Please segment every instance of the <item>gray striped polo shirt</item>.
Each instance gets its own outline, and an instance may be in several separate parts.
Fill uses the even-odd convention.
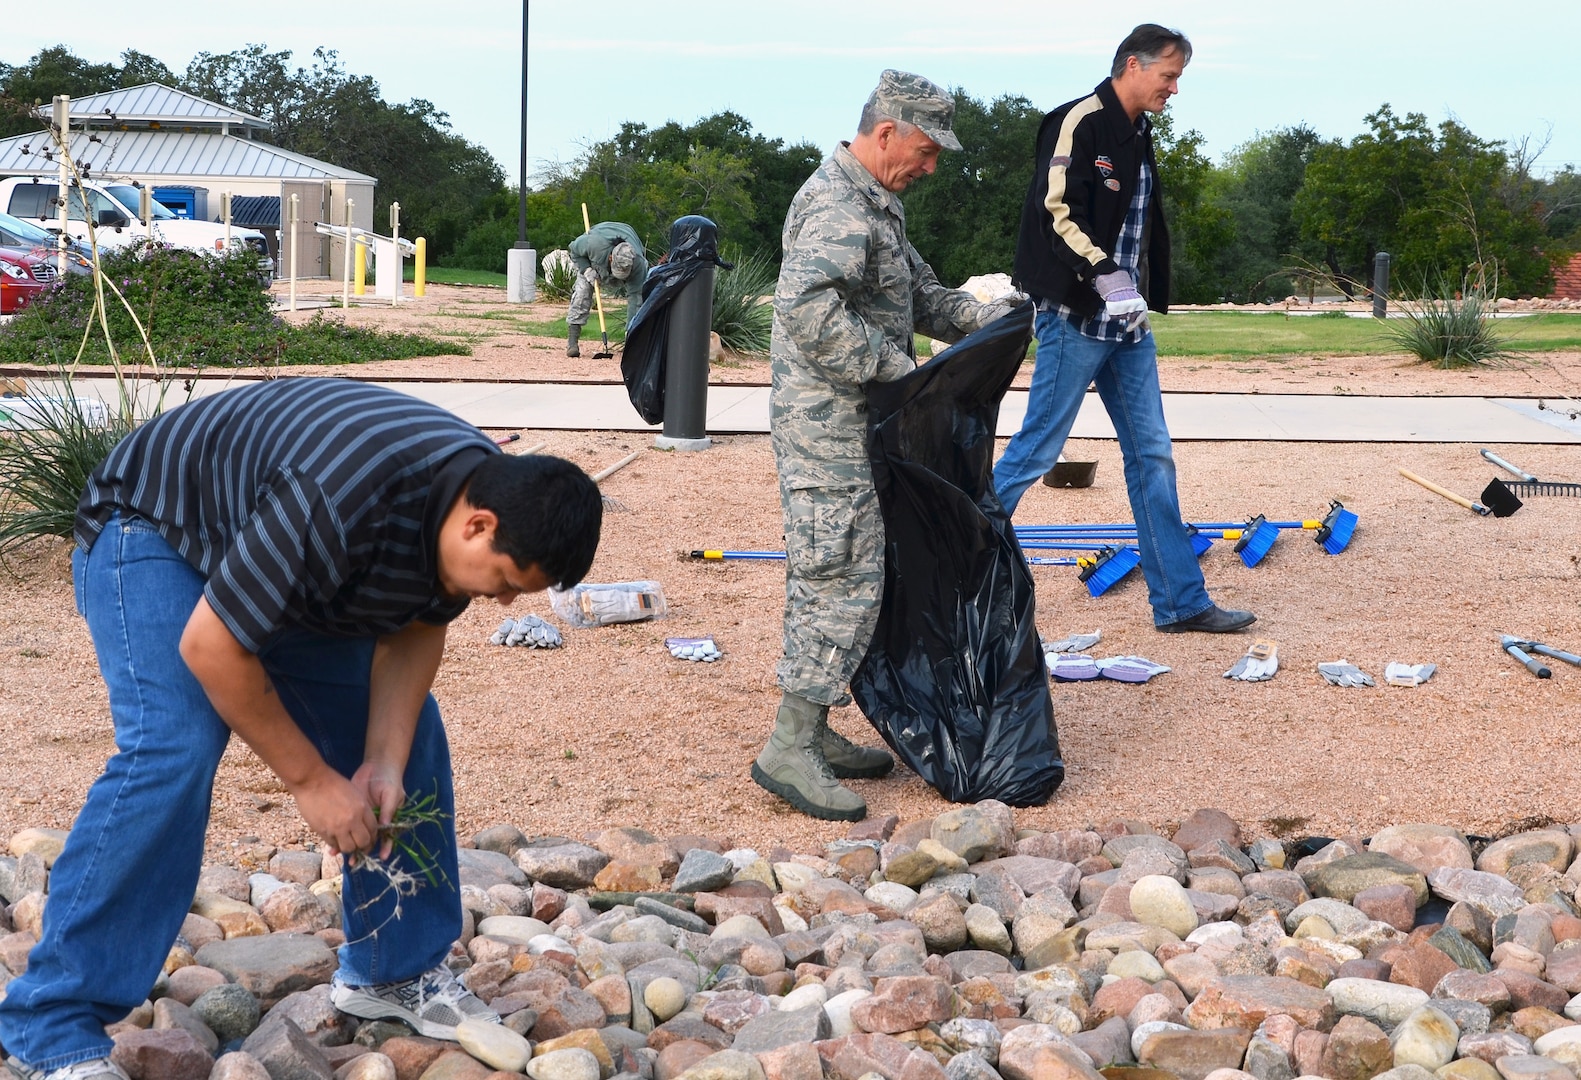
[[[350,380],[288,377],[233,389],[168,410],[129,434],[93,472],[79,504],[75,527],[77,544],[88,551],[115,512],[145,518],[207,582],[204,596],[244,647],[257,653],[284,627],[298,627],[335,636],[374,636],[394,632],[416,619],[441,625],[461,614],[470,599],[445,596],[437,580],[437,535],[444,516],[483,457],[499,450],[481,431],[439,407],[394,391]]]

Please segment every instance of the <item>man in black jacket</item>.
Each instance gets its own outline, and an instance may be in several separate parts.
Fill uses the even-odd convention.
[[[1037,301],[1037,356],[1025,420],[995,467],[995,487],[1006,510],[1012,514],[1026,488],[1054,465],[1074,422],[1088,385],[1094,383],[1117,432],[1156,628],[1164,632],[1240,630],[1255,621],[1253,613],[1218,608],[1209,597],[1180,512],[1170,438],[1163,415],[1154,344],[1146,311],[1167,312],[1170,248],[1147,113],[1162,113],[1192,53],[1185,35],[1152,23],[1136,27],[1118,48],[1110,77],[1088,95],[1047,114],[1039,131],[1034,175],[1022,213],[1013,281]]]

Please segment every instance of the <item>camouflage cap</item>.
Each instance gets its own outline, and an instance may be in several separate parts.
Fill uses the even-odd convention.
[[[955,105],[952,95],[923,76],[888,68],[882,74],[879,83],[868,100],[868,106],[881,115],[914,125],[945,149],[959,151],[962,147],[952,130]]]

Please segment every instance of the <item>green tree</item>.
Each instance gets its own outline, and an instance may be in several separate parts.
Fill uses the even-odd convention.
[[[1176,303],[1202,303],[1218,301],[1223,295],[1223,287],[1213,270],[1220,252],[1232,242],[1234,228],[1230,213],[1207,198],[1216,169],[1202,151],[1203,136],[1193,128],[1177,136],[1168,111],[1153,118],[1155,151],[1171,242],[1171,300]]]
[[[1581,248],[1581,175],[1571,166],[1537,183],[1536,196],[1539,216],[1548,236],[1570,250]]]
[[[1021,213],[1031,175],[1041,112],[1025,97],[1006,95],[986,104],[959,88],[953,90],[957,108],[952,128],[962,144],[961,152],[945,151],[940,157],[937,172],[911,186],[904,197],[908,238],[944,283],[955,287],[974,275],[1011,272]]]
[[[154,81],[170,84],[176,81],[169,68],[155,58],[132,49],[122,52],[120,67],[113,63],[93,64],[75,54],[64,44],[43,48],[24,64],[14,66],[0,63],[0,138],[40,130],[39,120],[32,114],[36,106],[48,107],[54,97],[61,94],[79,97]]]
[[[1393,280],[1407,289],[1429,286],[1441,279],[1457,284],[1466,273],[1486,272],[1498,281],[1501,293],[1520,295],[1543,294],[1552,285],[1551,244],[1536,207],[1535,186],[1511,163],[1502,143],[1480,139],[1457,121],[1448,119],[1433,130],[1421,113],[1409,113],[1401,119],[1386,105],[1366,118],[1371,130],[1349,142],[1326,142],[1315,149],[1293,207],[1303,240],[1312,244],[1316,259],[1348,289],[1369,281],[1376,252],[1391,252]]]
[[[453,132],[447,115],[422,98],[395,105],[385,102],[374,79],[347,74],[334,49],[315,49],[310,67],[290,69],[290,51],[270,52],[265,45],[255,44],[226,54],[199,53],[188,66],[182,83],[185,90],[269,120],[272,144],[374,176],[378,181],[374,210],[375,229],[386,229],[391,202],[401,203],[402,235],[427,237],[430,258],[438,263],[455,249],[486,201],[503,187],[504,172],[484,149]]]
[[[1293,200],[1302,186],[1308,162],[1321,139],[1311,128],[1301,125],[1258,136],[1233,150],[1222,167],[1215,170],[1208,185],[1207,200],[1228,215],[1233,234],[1214,252],[1209,271],[1226,299],[1236,302],[1257,302],[1289,295],[1295,288],[1288,272],[1299,260],[1300,233],[1292,212]]]
[[[818,164],[817,150],[807,144],[787,145],[753,133],[747,119],[726,111],[685,126],[671,122],[654,129],[627,121],[612,138],[593,145],[572,164],[557,169],[528,199],[529,236],[540,251],[563,247],[583,231],[581,207],[586,202],[591,220],[619,220],[631,225],[643,240],[652,261],[666,250],[672,221],[689,213],[707,216],[719,226],[722,245],[749,251],[762,251],[778,259],[781,223],[793,193]]]

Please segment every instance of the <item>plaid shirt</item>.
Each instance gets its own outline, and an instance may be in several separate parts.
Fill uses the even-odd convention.
[[[1113,252],[1114,261],[1132,277],[1133,281],[1139,280],[1139,268],[1142,255],[1142,237],[1153,186],[1151,174],[1144,158],[1140,167],[1139,181]],[[1095,339],[1114,342],[1139,341],[1150,331],[1145,319],[1129,332],[1103,310],[1093,317],[1086,320],[1063,304],[1053,309],[1074,324],[1082,335]],[[1137,122],[1140,131],[1147,122],[1144,116]]]

